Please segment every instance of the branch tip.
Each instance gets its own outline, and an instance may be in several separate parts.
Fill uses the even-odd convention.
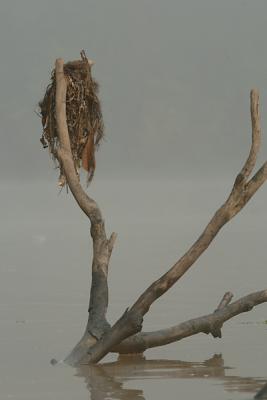
[[[112,251],[117,237],[117,233],[113,232],[110,237],[108,241],[108,247],[110,254]]]
[[[231,301],[233,297],[233,293],[229,292],[226,292],[223,297],[218,306],[214,312],[220,311],[221,310],[227,306]]]
[[[244,176],[245,180],[249,177],[253,170],[256,163],[257,156],[260,148],[261,140],[260,114],[259,111],[259,91],[256,89],[252,89],[250,93],[250,107],[251,119],[252,137],[252,141],[249,155],[242,169],[240,174]]]
[[[58,73],[59,72],[63,72],[64,60],[62,58],[58,58],[57,60],[56,58],[55,67]]]

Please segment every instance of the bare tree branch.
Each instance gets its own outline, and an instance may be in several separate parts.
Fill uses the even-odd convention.
[[[99,339],[109,327],[106,317],[106,313],[108,304],[108,291],[107,278],[109,261],[116,238],[116,234],[114,232],[108,240],[106,235],[104,223],[100,210],[96,202],[86,194],[81,185],[77,174],[72,155],[69,135],[66,118],[66,101],[67,83],[64,74],[64,62],[61,58],[56,61],[56,116],[60,147],[57,154],[60,163],[63,167],[66,177],[68,185],[75,199],[80,207],[88,217],[91,223],[91,235],[93,242],[92,282],[91,287],[89,310],[89,318],[84,336],[67,358],[70,362],[77,353],[83,349],[83,344],[88,343],[88,340],[93,340],[92,336]]]
[[[252,89],[251,97],[252,137],[252,144],[248,158],[244,166],[241,171],[237,176],[232,190],[228,198],[215,214],[199,238],[176,264],[168,271],[156,281],[150,285],[129,310],[127,309],[123,315],[107,333],[93,346],[89,349],[88,356],[83,361],[90,363],[94,363],[100,360],[113,348],[123,340],[142,330],[142,326],[143,316],[147,313],[152,303],[161,296],[178,281],[208,247],[222,227],[230,220],[244,207],[260,186],[264,183],[267,178],[267,163],[259,170],[249,182],[246,181],[251,172],[256,160],[257,153],[259,149],[260,133],[260,127],[258,107],[258,92]]]
[[[210,334],[214,337],[221,337],[221,328],[226,321],[242,313],[250,311],[255,306],[267,302],[267,290],[263,290],[245,296],[230,304],[228,304],[232,297],[227,294],[225,295],[227,299],[224,298],[216,310],[211,314],[189,320],[169,328],[151,332],[142,332],[130,337],[126,339],[116,346],[113,347],[111,351],[123,354],[134,353],[141,353],[150,348],[161,346],[178,341],[184,338],[200,333]]]
[[[133,354],[142,353],[150,348],[162,346],[179,341],[187,337],[195,335],[199,333],[211,334],[215,338],[222,338],[221,329],[224,323],[237,315],[250,311],[257,305],[267,302],[267,290],[262,290],[245,296],[230,304],[233,295],[230,291],[226,293],[216,309],[213,313],[189,320],[168,328],[150,332],[141,332],[126,339],[117,345],[113,347],[110,351],[114,353],[125,354]],[[84,356],[86,349],[87,344],[87,349],[95,343],[97,339],[93,338],[83,346]],[[87,364],[86,359],[83,361]],[[82,352],[78,355],[81,356]]]
[[[108,303],[108,294],[107,279],[108,265],[116,235],[112,234],[109,241],[106,236],[103,219],[100,211],[95,201],[86,194],[81,187],[72,156],[67,124],[66,119],[66,95],[67,85],[64,77],[63,60],[59,58],[56,62],[56,115],[60,146],[58,153],[58,159],[63,167],[67,182],[78,204],[91,221],[91,233],[94,253],[92,271],[92,283],[89,310],[89,318],[86,332],[84,336],[67,359],[76,362],[82,361],[88,363],[95,363],[105,356],[109,350],[121,353],[142,352],[148,348],[170,343],[200,332],[210,333],[215,337],[221,337],[221,328],[224,322],[236,315],[251,309],[256,305],[267,301],[267,291],[262,291],[246,296],[231,304],[232,294],[227,292],[213,314],[191,320],[170,328],[160,331],[135,334],[141,331],[143,318],[154,301],[166,292],[186,272],[208,247],[222,227],[238,213],[247,203],[267,178],[267,161],[248,182],[256,161],[257,156],[260,146],[260,136],[259,97],[257,90],[252,90],[250,95],[252,130],[252,142],[249,155],[241,171],[236,177],[232,191],[226,201],[216,212],[198,239],[177,263],[161,277],[150,286],[110,329],[106,320],[106,311]],[[87,346],[91,346],[86,357],[82,357]]]
[[[250,110],[251,114],[252,134],[252,143],[249,155],[240,173],[244,178],[248,178],[252,172],[256,162],[258,152],[259,152],[261,141],[260,115],[259,110],[259,94],[257,90],[252,90],[250,93]]]
[[[233,294],[230,292],[226,292],[223,297],[218,306],[215,310],[215,312],[220,310],[227,306],[231,301],[233,297]]]

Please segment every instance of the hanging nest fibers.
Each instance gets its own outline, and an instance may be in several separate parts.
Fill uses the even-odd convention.
[[[93,179],[95,168],[95,151],[98,147],[104,134],[104,127],[100,102],[98,98],[98,83],[92,78],[91,71],[92,62],[88,60],[83,49],[81,53],[81,60],[72,61],[64,64],[64,74],[67,82],[66,109],[67,122],[72,154],[77,172],[77,174],[82,166],[88,173],[88,183]],[[43,133],[40,140],[44,148],[48,148],[53,158],[57,163],[57,150],[59,146],[59,139],[57,130],[55,104],[56,106],[56,85],[55,70],[53,70],[51,76],[51,82],[48,86],[44,98],[39,103],[40,113],[42,121]],[[60,173],[59,182],[59,186],[64,186],[66,182],[63,168],[59,164]]]

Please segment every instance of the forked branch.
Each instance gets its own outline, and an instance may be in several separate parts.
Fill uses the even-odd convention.
[[[174,340],[200,332],[211,333],[215,336],[220,336],[220,330],[223,323],[228,319],[251,308],[255,305],[266,301],[266,291],[258,292],[230,304],[231,295],[226,296],[220,304],[217,311],[210,315],[193,320],[165,330],[156,332],[135,334],[141,331],[143,318],[148,311],[153,302],[161,296],[176,283],[195,262],[208,247],[222,227],[238,213],[247,203],[267,178],[267,161],[249,181],[249,178],[255,165],[257,156],[260,146],[259,96],[257,90],[252,90],[250,98],[252,129],[252,142],[249,155],[241,171],[236,178],[231,193],[225,202],[216,212],[198,239],[184,255],[175,263],[173,267],[145,290],[131,308],[127,310],[111,329],[105,329],[102,323],[105,319],[105,315],[107,304],[107,294],[104,301],[99,303],[97,299],[101,294],[98,288],[92,285],[90,305],[92,312],[93,320],[99,322],[101,327],[100,332],[96,328],[96,334],[92,333],[97,341],[89,350],[87,356],[82,358],[82,362],[93,363],[100,361],[109,351],[116,351],[121,352],[139,350],[168,343]],[[105,234],[104,223],[100,211],[94,200],[88,197],[80,185],[73,161],[70,147],[66,117],[66,83],[63,70],[63,60],[59,59],[56,63],[57,92],[56,97],[56,114],[60,145],[58,157],[63,166],[69,187],[79,205],[91,221],[91,233],[94,245],[93,278],[95,273],[102,272],[104,293],[107,293],[107,268],[115,237],[114,233],[108,241]],[[98,278],[94,281],[98,284],[100,280]],[[102,305],[98,311],[98,304]]]
[[[100,210],[96,202],[86,194],[81,185],[77,173],[73,160],[66,118],[66,99],[67,83],[65,78],[63,69],[64,63],[62,59],[56,60],[56,117],[60,146],[57,152],[58,159],[64,170],[68,185],[75,199],[80,207],[88,217],[91,223],[91,235],[93,244],[92,280],[89,310],[89,318],[85,333],[86,337],[91,335],[98,339],[102,336],[104,331],[110,327],[106,320],[106,314],[108,303],[108,287],[107,283],[108,267],[109,261],[116,237],[114,232],[108,240],[105,230],[104,221]]]
[[[251,102],[252,136],[252,143],[249,155],[241,171],[237,176],[232,190],[228,198],[223,205],[219,208],[198,239],[184,255],[177,262],[172,268],[150,286],[138,299],[130,309],[126,311],[122,317],[117,321],[110,331],[101,338],[89,351],[85,361],[89,363],[97,362],[104,357],[107,353],[112,348],[128,337],[138,332],[142,329],[142,323],[143,317],[148,311],[152,303],[174,285],[194,263],[208,247],[222,227],[238,213],[246,204],[267,178],[267,161],[262,167],[249,181],[248,179],[256,162],[256,158],[260,144],[259,98],[257,90],[252,90],[250,98]]]
[[[255,306],[267,302],[267,290],[263,290],[245,296],[230,304],[232,294],[226,293],[222,301],[218,307],[213,313],[186,321],[177,325],[161,330],[150,332],[141,332],[126,339],[112,349],[111,351],[123,354],[136,353],[141,353],[150,348],[161,346],[175,342],[187,337],[195,335],[199,333],[211,334],[214,337],[222,337],[221,328],[226,321],[242,313],[250,311]]]
[[[186,321],[165,329],[149,332],[141,332],[131,336],[124,340],[122,342],[110,349],[110,352],[122,354],[133,354],[142,353],[151,348],[162,346],[179,341],[185,338],[201,333],[210,334],[215,338],[221,338],[222,334],[221,330],[225,322],[242,313],[248,312],[258,305],[267,302],[267,289],[249,294],[231,303],[233,295],[231,292],[226,292],[220,303],[213,313],[192,319]],[[78,361],[82,353],[80,349],[75,358],[70,359],[69,364],[75,364],[74,360]],[[88,348],[97,342],[96,338],[92,338],[87,340],[87,348]],[[87,364],[86,358],[81,362]],[[81,348],[85,351],[85,346]]]

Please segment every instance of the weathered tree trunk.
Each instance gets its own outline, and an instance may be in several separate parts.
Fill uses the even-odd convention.
[[[225,321],[239,314],[250,310],[256,305],[267,301],[267,290],[256,292],[231,303],[232,294],[227,293],[214,313],[188,321],[170,328],[154,332],[141,332],[144,315],[148,312],[151,305],[180,279],[208,247],[222,227],[229,221],[243,208],[265,181],[267,177],[267,162],[250,178],[255,165],[261,138],[259,107],[259,96],[257,90],[252,90],[250,98],[252,129],[252,142],[249,155],[243,167],[235,180],[232,191],[227,199],[214,215],[198,239],[182,257],[162,276],[150,285],[131,307],[127,309],[118,321],[111,328],[106,320],[106,312],[108,305],[108,286],[107,281],[109,261],[116,236],[114,232],[107,240],[103,219],[100,210],[95,201],[88,196],[81,187],[72,156],[67,124],[66,119],[66,95],[67,85],[63,68],[64,62],[59,58],[56,62],[56,113],[57,127],[60,144],[57,154],[60,163],[63,167],[69,188],[80,207],[90,220],[93,245],[92,283],[88,322],[84,336],[65,360],[68,364],[85,363],[96,363],[104,357],[110,351],[121,353],[133,353],[142,352],[151,347],[160,346],[201,332],[210,333],[215,337],[221,337],[221,327]]]

